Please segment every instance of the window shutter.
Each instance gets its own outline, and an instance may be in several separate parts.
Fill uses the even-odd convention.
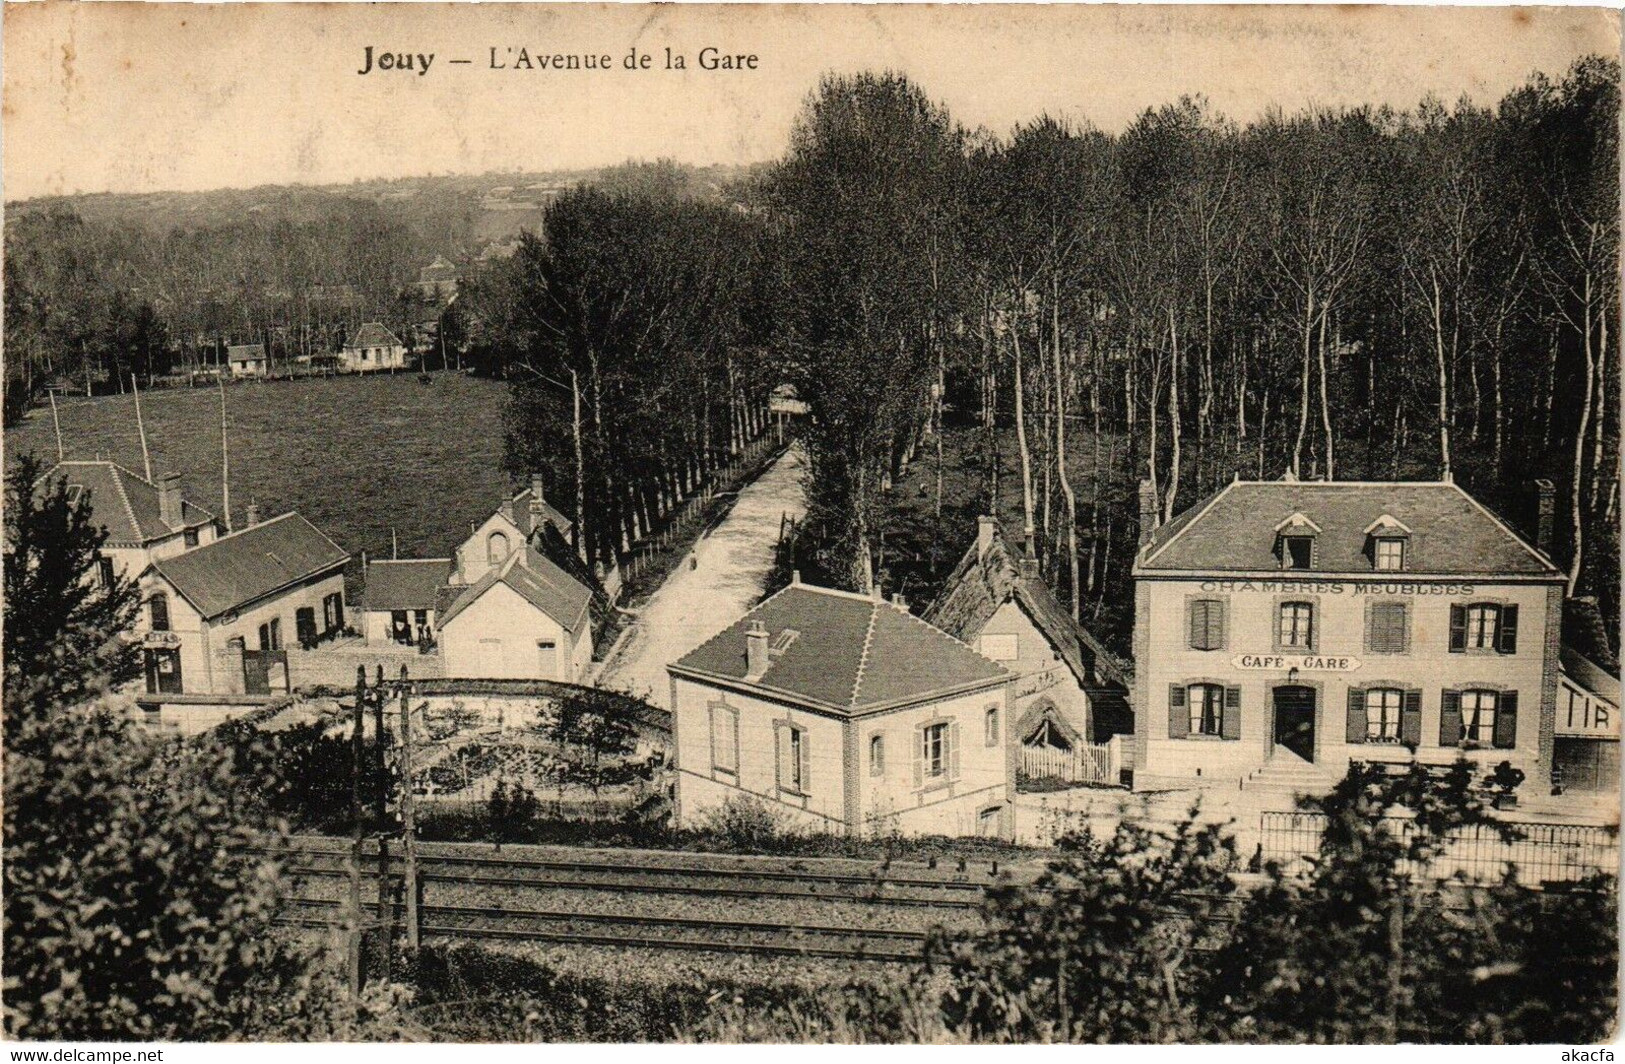
[[[1408,604],[1399,604],[1395,610],[1395,622],[1397,626],[1397,651],[1403,653],[1408,653],[1410,649],[1410,627],[1411,609]]]
[[[1497,650],[1502,654],[1512,654],[1516,653],[1518,614],[1519,607],[1515,605],[1507,605],[1502,608],[1498,633],[1498,641]]]
[[[1368,728],[1365,692],[1359,688],[1351,687],[1347,693],[1347,708],[1346,741],[1351,744],[1366,742]]]
[[[1182,685],[1171,684],[1169,688],[1169,738],[1186,738],[1189,733],[1189,717],[1186,707],[1186,690]]]
[[[1498,700],[1494,726],[1493,740],[1495,748],[1510,749],[1516,746],[1516,723],[1518,700],[1518,693],[1514,691],[1506,691],[1501,694]]]
[[[1467,631],[1466,607],[1462,605],[1450,605],[1449,650],[1454,653],[1465,651]]]
[[[1224,688],[1224,704],[1222,714],[1221,731],[1222,739],[1235,740],[1240,738],[1241,691],[1239,687],[1233,686]]]
[[[1451,690],[1443,690],[1441,701],[1440,745],[1446,747],[1460,746],[1462,738],[1462,722],[1460,704],[1460,692]]]
[[[1401,728],[1401,741],[1407,745],[1419,746],[1421,741],[1421,707],[1422,693],[1418,688],[1404,691],[1402,705]]]
[[[805,731],[801,731],[800,736],[799,750],[800,754],[800,793],[810,794],[812,790],[811,786],[810,765],[810,735]]]
[[[1209,649],[1222,649],[1226,644],[1227,605],[1222,601],[1214,601],[1209,604],[1208,620],[1209,626]]]
[[[949,725],[948,740],[949,746],[947,771],[950,780],[958,780],[960,773],[960,723],[956,720]]]
[[[917,790],[923,786],[923,778],[926,737],[927,731],[923,727],[916,730],[916,741],[913,745],[913,774],[914,786]]]
[[[788,729],[787,722],[779,720],[774,722],[776,761],[776,787],[781,790],[787,789],[792,774],[789,770],[788,758],[789,754]]]
[[[711,743],[711,757],[713,768],[724,768],[725,766],[722,756],[723,747],[722,732],[723,721],[719,706],[713,703],[710,707]]]
[[[1188,645],[1194,649],[1208,649],[1206,644],[1207,632],[1207,602],[1203,600],[1194,600],[1189,603],[1188,610]]]
[[[1372,603],[1367,608],[1365,622],[1364,649],[1369,653],[1378,649],[1377,634],[1380,627],[1380,604]]]

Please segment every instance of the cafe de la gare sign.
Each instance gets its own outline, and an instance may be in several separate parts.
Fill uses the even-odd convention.
[[[1240,654],[1231,659],[1233,667],[1240,670],[1255,671],[1287,671],[1296,670],[1303,673],[1333,673],[1354,671],[1362,666],[1360,659],[1350,656],[1307,654]]]

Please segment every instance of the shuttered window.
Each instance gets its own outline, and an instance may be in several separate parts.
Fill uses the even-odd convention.
[[[1225,688],[1216,684],[1196,684],[1190,686],[1187,699],[1189,716],[1188,734],[1219,736],[1223,735],[1224,702]]]
[[[1398,743],[1401,738],[1401,718],[1403,695],[1398,688],[1375,688],[1364,692],[1366,741],[1374,743]]]
[[[936,720],[919,727],[915,735],[914,756],[914,779],[916,789],[946,784],[959,778],[959,759],[960,739],[958,723],[948,720]]]
[[[776,725],[778,787],[782,791],[800,795],[808,794],[810,786],[810,765],[809,746],[805,730],[780,720]]]
[[[1491,745],[1494,739],[1496,711],[1498,704],[1498,692],[1486,690],[1469,690],[1460,693],[1461,738],[1463,742],[1470,742],[1482,745]]]
[[[738,775],[738,715],[735,709],[722,703],[712,703],[710,709],[712,764],[715,771]]]
[[[1517,646],[1518,609],[1516,605],[1502,605],[1490,603],[1451,606],[1450,621],[1449,650],[1453,652],[1474,651],[1492,651],[1503,654],[1515,654]]]
[[[1222,650],[1224,643],[1225,602],[1215,599],[1193,599],[1189,604],[1188,633],[1188,644],[1191,648],[1201,650]]]
[[[1379,602],[1371,605],[1369,619],[1368,650],[1373,653],[1403,653],[1407,651],[1408,606],[1404,603]]]

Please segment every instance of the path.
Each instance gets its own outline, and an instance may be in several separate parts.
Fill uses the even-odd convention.
[[[638,695],[663,708],[669,708],[670,683],[665,667],[728,626],[759,599],[774,562],[782,515],[801,519],[805,509],[802,481],[804,461],[800,445],[794,445],[773,466],[741,491],[735,504],[723,521],[697,544],[641,610],[635,631],[599,680],[599,685]]]

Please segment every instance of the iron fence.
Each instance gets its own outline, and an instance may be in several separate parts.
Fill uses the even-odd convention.
[[[1618,830],[1604,826],[1556,824],[1500,820],[1463,826],[1445,836],[1434,855],[1426,860],[1401,862],[1400,873],[1441,879],[1462,878],[1474,883],[1499,881],[1510,870],[1520,883],[1532,886],[1544,883],[1578,881],[1598,871],[1617,874],[1620,857]],[[1289,872],[1307,871],[1310,860],[1318,853],[1327,822],[1325,815],[1307,812],[1264,812],[1261,817],[1261,854],[1264,862],[1276,862]],[[1389,816],[1382,821],[1395,838],[1407,845],[1416,839],[1419,830],[1414,819]]]

